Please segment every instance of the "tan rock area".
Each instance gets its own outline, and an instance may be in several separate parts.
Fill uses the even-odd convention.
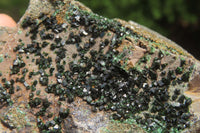
[[[93,13],[89,8],[78,2],[73,0],[31,0],[28,9],[15,28],[0,27],[0,132],[5,133],[35,133],[39,132],[44,133],[138,133],[148,132],[161,133],[173,132],[196,133],[200,132],[200,63],[190,54],[182,48],[173,42],[153,31],[132,21],[128,22],[118,19],[108,19]]]

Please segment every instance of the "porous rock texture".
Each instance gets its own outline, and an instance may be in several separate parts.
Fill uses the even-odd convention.
[[[176,44],[155,32],[132,21],[128,22],[118,19],[108,19],[93,13],[90,9],[78,2],[73,0],[31,0],[28,9],[15,28],[0,27],[0,121],[0,131],[6,133],[28,132],[71,133],[81,132],[79,133],[129,132],[200,132],[200,94],[200,63],[193,56]]]

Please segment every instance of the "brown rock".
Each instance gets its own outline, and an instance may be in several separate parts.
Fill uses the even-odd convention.
[[[140,25],[133,22],[126,22],[118,19],[112,20],[98,16],[89,9],[79,2],[66,0],[55,1],[41,0],[31,0],[28,9],[15,28],[11,29],[0,27],[0,70],[2,74],[0,82],[0,120],[1,118],[0,130],[8,132],[48,132],[90,132],[151,132],[152,130],[166,132],[174,131],[193,132],[199,132],[199,106],[200,102],[199,91],[200,86],[199,81],[199,62],[190,54],[175,43],[156,33]],[[191,128],[187,126],[191,123]]]

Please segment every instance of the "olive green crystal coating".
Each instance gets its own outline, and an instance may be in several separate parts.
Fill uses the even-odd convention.
[[[69,117],[71,112],[67,106],[61,106],[66,103],[72,104],[78,96],[91,105],[93,112],[102,111],[109,112],[113,121],[122,123],[127,122],[134,125],[140,126],[148,132],[178,132],[190,126],[190,119],[192,115],[189,110],[192,100],[183,94],[183,88],[187,85],[194,68],[194,64],[187,65],[188,61],[183,58],[176,58],[177,50],[166,46],[166,49],[160,50],[159,46],[165,47],[163,43],[158,43],[154,40],[138,34],[130,28],[125,26],[120,22],[116,20],[105,18],[91,12],[83,10],[72,4],[68,8],[64,13],[60,11],[58,7],[66,5],[61,1],[57,2],[53,0],[53,5],[58,8],[53,14],[41,13],[35,18],[28,16],[22,20],[21,26],[26,32],[25,36],[31,40],[31,43],[24,43],[21,39],[13,50],[17,55],[10,69],[10,75],[17,76],[16,80],[8,80],[2,76],[2,84],[0,84],[0,102],[8,104],[12,104],[12,96],[16,91],[20,91],[21,87],[14,85],[19,83],[23,84],[29,94],[28,103],[32,109],[38,111],[34,114],[37,119],[37,126],[41,132],[62,132],[62,125],[65,119]],[[55,104],[59,106],[59,113],[49,113],[48,110]],[[135,52],[139,49],[144,54],[134,63]],[[53,96],[57,97],[54,102],[47,98],[43,98],[43,96]],[[33,70],[29,69],[27,62],[31,62],[36,68]],[[26,81],[28,79],[34,79],[31,83]],[[64,16],[64,19],[60,19],[59,15]],[[176,67],[169,67],[174,63]],[[4,59],[0,57],[0,63]],[[47,121],[43,121],[44,117]]]

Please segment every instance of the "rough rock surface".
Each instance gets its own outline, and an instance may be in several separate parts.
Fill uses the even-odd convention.
[[[31,0],[27,11],[18,23],[17,28],[12,29],[10,28],[0,27],[0,104],[0,131],[5,133],[30,132],[61,132],[65,133],[88,132],[153,132],[200,132],[200,116],[200,63],[193,56],[173,42],[158,34],[132,21],[128,22],[117,19],[112,20],[94,14],[91,10],[80,3],[72,0]]]

